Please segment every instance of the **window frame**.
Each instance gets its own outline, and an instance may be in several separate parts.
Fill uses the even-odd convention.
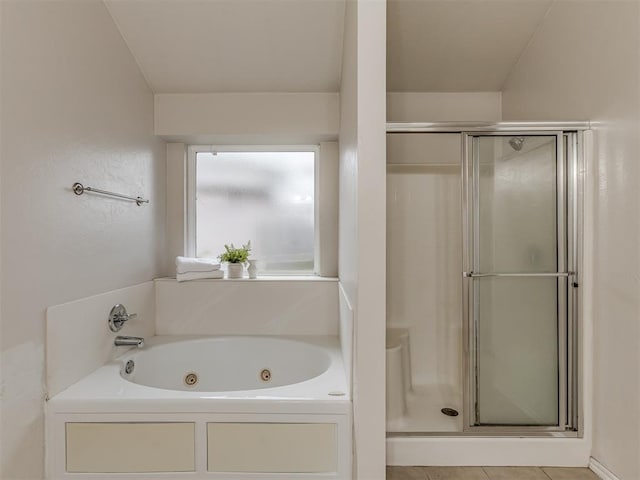
[[[320,227],[319,223],[320,211],[319,171],[320,145],[239,145],[188,145],[187,154],[185,200],[186,213],[185,218],[185,255],[191,257],[196,257],[196,179],[197,175],[196,158],[198,153],[241,152],[312,152],[314,156],[314,261],[312,271],[295,272],[295,276],[319,276],[318,253],[321,247],[320,240]],[[262,276],[283,276],[292,275],[292,273],[267,272],[262,272]]]

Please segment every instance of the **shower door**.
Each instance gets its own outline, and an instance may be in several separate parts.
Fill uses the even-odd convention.
[[[466,223],[465,230],[464,285],[468,339],[466,431],[481,431],[484,427],[549,431],[575,429],[575,392],[572,369],[575,359],[573,333],[574,291],[577,286],[575,240],[575,164],[571,136],[562,132],[519,132],[515,133],[471,133],[465,135],[464,198]]]

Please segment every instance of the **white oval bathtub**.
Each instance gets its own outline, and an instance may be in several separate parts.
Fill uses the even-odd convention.
[[[46,406],[52,478],[70,478],[75,475],[67,472],[66,439],[69,424],[105,424],[110,432],[120,424],[149,424],[155,428],[160,424],[175,424],[194,431],[179,442],[179,448],[192,449],[195,460],[195,471],[153,473],[143,474],[144,478],[238,478],[283,479],[322,478],[337,480],[351,478],[351,454],[352,408],[340,341],[337,336],[312,335],[284,337],[260,336],[214,336],[210,337],[158,336],[145,339],[145,348],[122,351],[113,349],[121,355],[86,376],[48,400]],[[312,447],[331,441],[336,444],[327,448],[336,455],[335,470],[321,473],[253,473],[210,472],[208,460],[217,427],[231,428],[240,447],[234,447],[233,456],[262,451],[257,446],[244,449],[244,438],[254,440],[246,430],[263,432],[261,425],[274,425],[272,438],[288,443],[292,432],[312,432],[291,440]],[[184,376],[190,373],[197,373],[200,380],[192,387],[184,386]],[[333,431],[332,440],[324,433],[316,437],[314,424],[324,425],[322,432]],[[271,378],[265,382],[259,374],[265,369],[271,370]],[[131,375],[125,372],[128,360],[135,362]],[[123,474],[99,474],[100,478],[114,478]],[[127,473],[122,478],[135,478]],[[310,458],[318,458],[314,450]]]
[[[196,339],[153,345],[124,356],[122,360],[121,376],[128,381],[141,385],[164,389],[206,392],[219,392],[242,391],[271,388],[299,383],[316,377],[327,371],[332,362],[327,350],[305,342],[275,337],[227,336]],[[131,372],[127,374],[127,364]]]

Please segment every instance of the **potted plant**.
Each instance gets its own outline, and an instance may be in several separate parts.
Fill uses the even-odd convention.
[[[228,262],[228,278],[242,278],[243,274],[244,265],[247,261],[251,250],[250,241],[245,245],[240,248],[236,248],[233,244],[228,245],[224,244],[225,251],[217,257],[222,262]]]

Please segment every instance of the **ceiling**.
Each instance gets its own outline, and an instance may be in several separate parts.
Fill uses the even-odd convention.
[[[387,91],[400,92],[429,92],[500,91],[509,74],[545,16],[554,0],[388,0],[387,21]]]
[[[163,0],[141,1],[103,0],[139,65],[151,88],[156,93],[276,92],[338,92],[341,72],[345,0]]]
[[[283,92],[339,92],[340,86],[345,6],[344,0],[103,0],[153,91],[157,93]],[[542,21],[554,0],[388,0],[387,23],[387,78],[388,92],[429,92],[500,91],[507,77]]]

